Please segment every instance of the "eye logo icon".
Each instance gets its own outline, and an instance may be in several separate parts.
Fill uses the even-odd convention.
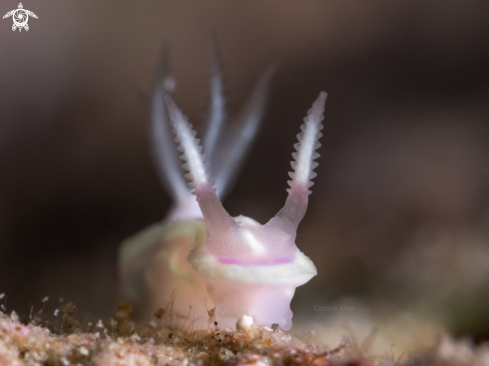
[[[24,9],[22,3],[19,3],[18,8],[9,12],[3,16],[3,19],[12,16],[13,20],[13,24],[12,29],[14,32],[18,27],[19,33],[23,27],[27,32],[29,30],[28,21],[29,16],[33,17],[37,19],[39,17],[32,12],[28,10]]]

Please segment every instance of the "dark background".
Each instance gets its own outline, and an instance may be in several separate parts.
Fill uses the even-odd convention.
[[[209,30],[216,32],[226,73],[232,113],[240,108],[258,75],[275,60],[280,62],[265,120],[239,181],[224,205],[232,215],[244,214],[264,223],[281,208],[285,200],[290,157],[302,118],[321,89],[328,92],[323,145],[309,209],[298,233],[298,246],[314,260],[320,274],[298,291],[293,303],[295,312],[307,314],[312,306],[348,295],[373,304],[386,303],[437,317],[457,335],[470,335],[479,340],[489,337],[489,129],[489,3],[485,1],[339,1],[315,0],[179,1],[31,0],[22,4],[40,17],[29,21],[30,31],[11,32],[12,18],[0,21],[0,292],[8,294],[7,305],[24,314],[45,296],[71,298],[82,312],[101,317],[111,316],[118,300],[116,250],[122,239],[163,218],[171,202],[157,180],[149,153],[147,109],[134,90],[150,90],[162,42],[169,46],[177,87],[174,99],[196,125],[201,120],[208,83]],[[17,1],[3,0],[0,5],[2,14],[18,7]]]

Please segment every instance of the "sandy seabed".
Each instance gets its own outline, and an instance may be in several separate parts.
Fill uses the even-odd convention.
[[[9,314],[0,311],[0,365],[47,365],[51,366],[92,365],[100,366],[105,365],[186,365],[309,365],[313,366],[338,365],[476,365],[480,366],[489,365],[489,345],[474,346],[468,340],[455,340],[447,335],[440,335],[436,343],[430,348],[396,356],[389,352],[380,356],[371,354],[371,346],[374,339],[374,332],[360,344],[346,331],[339,344],[330,345],[310,343],[282,330],[253,325],[247,329],[221,330],[217,322],[210,319],[208,331],[181,331],[174,329],[159,316],[145,323],[136,323],[128,319],[128,307],[123,305],[119,307],[116,318],[106,322],[75,319],[73,314],[74,306],[68,302],[55,311],[55,317],[48,320],[42,310],[31,313],[28,319],[21,319],[14,311]]]

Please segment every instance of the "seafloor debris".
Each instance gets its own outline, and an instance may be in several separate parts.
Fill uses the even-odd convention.
[[[93,365],[97,366],[112,365],[197,365],[256,365],[325,366],[410,365],[489,365],[489,346],[475,347],[467,341],[457,341],[445,336],[432,349],[412,355],[405,355],[396,359],[391,353],[380,357],[369,355],[369,348],[373,340],[374,334],[366,339],[363,345],[358,345],[351,336],[345,336],[337,347],[309,343],[278,328],[274,330],[263,326],[252,325],[242,330],[220,329],[216,321],[210,324],[208,331],[185,332],[167,328],[157,317],[146,323],[136,323],[129,320],[130,305],[123,303],[117,308],[117,317],[108,321],[79,320],[74,317],[74,304],[67,302],[57,309],[56,316],[48,318],[42,310],[32,311],[29,319],[23,320],[14,312],[9,315],[0,311],[0,365],[43,365],[64,366]]]
[[[278,328],[274,330],[261,326],[250,326],[244,331],[221,329],[215,321],[207,331],[184,332],[162,326],[156,318],[146,323],[134,323],[126,318],[130,308],[123,304],[118,309],[119,317],[108,322],[81,320],[73,318],[74,305],[67,303],[57,311],[57,316],[48,320],[42,316],[42,311],[35,312],[27,322],[22,322],[14,311],[11,315],[0,313],[0,365],[125,365],[308,365],[342,365],[352,361],[356,365],[384,364],[390,365],[395,363],[393,359],[387,356],[383,359],[368,359],[358,353],[350,339],[346,336],[340,346],[333,350],[323,345],[310,344]]]

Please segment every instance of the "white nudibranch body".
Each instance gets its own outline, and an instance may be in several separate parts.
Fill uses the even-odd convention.
[[[213,315],[221,327],[234,327],[243,316],[251,317],[254,323],[269,326],[276,324],[288,331],[292,325],[292,314],[290,304],[296,288],[307,282],[318,273],[312,261],[299,250],[295,244],[296,230],[306,211],[315,168],[318,164],[313,160],[320,156],[315,151],[319,146],[326,93],[322,91],[304,119],[293,156],[290,187],[285,205],[272,219],[263,225],[248,217],[231,217],[220,203],[220,187],[225,190],[234,173],[221,171],[231,164],[222,157],[241,156],[232,150],[237,146],[243,149],[249,142],[243,144],[239,132],[231,136],[236,140],[223,151],[213,145],[210,160],[213,169],[216,162],[216,182],[211,180],[207,158],[193,127],[167,94],[164,99],[179,151],[183,153],[180,158],[186,162],[182,167],[189,172],[185,175],[198,206],[192,204],[188,194],[181,186],[182,180],[171,175],[177,171],[173,165],[163,180],[169,185],[177,206],[163,227],[156,226],[127,242],[121,249],[122,273],[126,296],[134,298],[148,297],[147,313],[165,305],[164,301],[172,300],[172,309],[179,309],[183,315],[177,323],[184,328],[190,316],[194,328],[205,327],[208,309],[215,307]],[[226,113],[214,110],[224,108],[219,68],[213,67],[209,128],[218,127],[203,140],[206,149],[206,141],[219,142],[221,126]],[[242,130],[256,129],[257,120],[262,113],[263,101],[271,73],[269,69],[258,85],[247,108],[248,118],[241,117]],[[214,44],[212,59],[214,67],[218,63]],[[141,285],[151,288],[141,296]],[[168,143],[167,132],[164,139]]]

